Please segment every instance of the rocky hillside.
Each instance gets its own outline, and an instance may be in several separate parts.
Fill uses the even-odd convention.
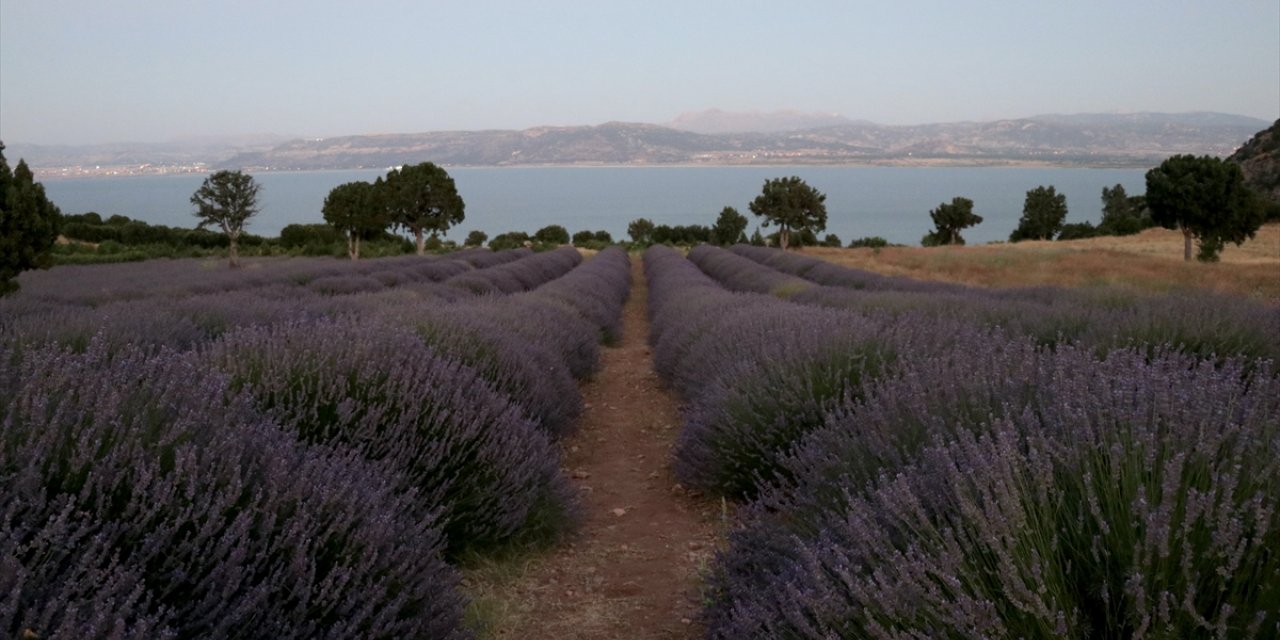
[[[270,149],[238,154],[218,164],[225,167],[274,170],[380,168],[427,160],[448,165],[627,164],[915,164],[944,163],[983,164],[1036,163],[1067,165],[1153,166],[1169,156],[1181,153],[1225,156],[1266,123],[1256,119],[1218,113],[1043,116],[1020,119],[907,126],[886,126],[862,121],[795,131],[704,134],[651,124],[613,122],[597,126],[543,127],[521,130],[455,131],[295,140]]]
[[[1259,132],[1228,158],[1229,161],[1238,163],[1241,167],[1248,185],[1256,191],[1269,197],[1272,202],[1280,204],[1280,119],[1270,127]]]

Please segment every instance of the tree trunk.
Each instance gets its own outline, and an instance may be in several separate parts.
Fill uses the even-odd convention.
[[[357,260],[359,256],[359,238],[353,233],[349,233],[348,238],[348,255],[351,260]]]
[[[786,251],[788,247],[789,243],[789,230],[785,227],[781,227],[779,231],[779,243],[781,250]]]
[[[229,235],[229,266],[231,269],[235,269],[239,267],[238,253],[238,233]]]
[[[425,256],[425,236],[422,228],[415,229],[416,251],[418,256]]]
[[[1190,229],[1184,227],[1182,230],[1184,237],[1184,261],[1190,262],[1192,258],[1192,234]]]

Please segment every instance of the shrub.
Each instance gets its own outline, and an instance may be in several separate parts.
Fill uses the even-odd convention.
[[[345,247],[346,238],[344,234],[328,224],[319,223],[315,224],[289,224],[282,229],[280,235],[280,245],[290,249],[301,248],[310,245],[320,245],[328,247]],[[331,250],[325,253],[332,253]]]
[[[451,551],[478,550],[518,540],[544,541],[564,531],[573,508],[567,485],[559,472],[559,454],[546,436],[521,416],[520,409],[495,392],[471,369],[428,348],[414,333],[373,322],[350,319],[247,328],[225,336],[209,349],[209,358],[255,398],[257,405],[304,441],[356,448],[365,458],[386,464],[404,478],[404,490],[416,492],[424,508],[442,506],[442,525]]]
[[[629,259],[626,252],[617,247],[609,247],[562,276],[543,285],[535,290],[541,296],[554,298],[576,309],[579,314],[598,329],[601,341],[607,344],[614,344],[621,340],[622,325],[621,320],[622,308],[628,296],[631,276]]]
[[[1095,227],[1088,221],[1080,223],[1067,223],[1062,225],[1059,233],[1056,239],[1061,241],[1064,240],[1075,240],[1093,238],[1102,235],[1100,228]]]
[[[827,412],[840,402],[859,395],[864,382],[883,373],[895,354],[856,331],[835,329],[828,323],[812,326],[797,320],[766,343],[742,344],[737,360],[744,361],[737,370],[717,377],[686,411],[685,422],[675,448],[674,472],[684,483],[703,490],[740,499],[754,496],[760,483],[776,480],[781,470],[780,460],[809,432],[821,426]],[[721,326],[722,331],[733,331],[733,327]]]
[[[467,305],[440,305],[417,312],[410,321],[418,333],[431,348],[470,367],[496,391],[505,394],[512,403],[521,407],[528,418],[550,436],[557,439],[572,432],[582,411],[582,398],[576,382],[560,354],[555,353],[539,342],[522,339],[492,322],[478,321],[476,310]]]
[[[96,342],[80,355],[50,348],[17,355],[0,347],[0,492],[0,633],[6,637],[73,638],[100,637],[340,638],[463,637],[457,574],[440,559],[442,541],[433,513],[420,511],[388,491],[389,477],[360,460],[300,444],[268,422],[228,388],[227,380],[186,355],[164,350],[152,356],[128,347],[112,353]]]
[[[908,437],[918,452],[874,470],[864,464],[840,465],[845,455],[860,456],[868,441],[892,443],[899,425],[878,420],[875,399],[840,423],[841,439],[814,438],[789,466],[801,481],[755,515],[717,564],[707,616],[712,637],[741,637],[742,633],[801,638],[942,635],[952,637],[1200,637],[1270,637],[1278,627],[1280,561],[1269,539],[1280,525],[1280,463],[1270,450],[1280,432],[1280,382],[1268,367],[1238,359],[1212,365],[1178,355],[1116,351],[1099,360],[1084,350],[1043,353],[1027,388],[992,399],[992,414],[955,415],[942,400],[912,414],[931,420],[925,437]],[[902,410],[914,400],[890,397]]]

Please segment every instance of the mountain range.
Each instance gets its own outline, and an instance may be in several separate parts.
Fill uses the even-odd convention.
[[[137,163],[196,162],[211,168],[241,168],[252,171],[384,168],[427,161],[449,166],[602,165],[897,164],[1042,164],[1084,166],[1152,166],[1174,154],[1227,156],[1271,122],[1249,117],[1209,112],[1046,115],[982,122],[961,122],[919,125],[881,125],[834,115],[795,112],[735,113],[714,110],[685,114],[665,124],[613,122],[592,126],[537,127],[521,130],[444,131],[276,140],[260,138],[239,146],[227,145],[184,155],[174,148],[119,145],[82,149],[13,146],[12,155],[23,153],[33,167]]]

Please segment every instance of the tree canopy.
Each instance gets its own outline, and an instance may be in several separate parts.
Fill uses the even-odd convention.
[[[808,185],[797,176],[766,180],[763,186],[761,195],[757,196],[749,205],[749,209],[756,215],[764,218],[762,225],[766,227],[772,224],[779,226],[779,245],[784,250],[788,247],[791,230],[806,231],[813,233],[824,231],[827,219],[827,212],[825,206],[825,195]]]
[[[261,188],[251,175],[236,171],[222,170],[208,176],[189,200],[196,207],[195,216],[200,219],[196,229],[202,229],[208,226],[218,226],[229,239],[229,263],[232,268],[238,267],[238,240],[248,220],[258,213],[257,198]]]
[[[61,225],[61,212],[46,196],[43,186],[34,180],[33,173],[21,158],[12,173],[3,155],[4,144],[0,142],[0,296],[15,291],[19,288],[16,279],[20,272],[34,268],[47,268],[51,263],[50,251],[57,239]]]
[[[1023,240],[1052,240],[1061,230],[1068,212],[1065,194],[1058,194],[1053,186],[1046,187],[1042,185],[1027,192],[1024,204],[1023,214],[1016,229],[1011,233],[1010,242],[1017,242]]]
[[[570,235],[566,228],[560,225],[548,225],[536,231],[533,236],[536,241],[543,244],[556,245],[561,245],[568,244],[571,240]]]
[[[726,206],[721,211],[712,228],[712,240],[715,245],[731,245],[739,243],[745,243],[747,239],[745,232],[748,222],[747,218],[739,213],[734,207]]]
[[[973,213],[974,204],[972,200],[964,197],[956,197],[949,203],[942,203],[935,209],[930,211],[930,216],[935,225],[935,230],[925,235],[921,243],[925,246],[956,245],[964,245],[965,241],[959,232],[964,229],[979,224],[984,220],[981,216]]]
[[[333,188],[325,199],[322,209],[323,216],[326,222],[346,236],[349,257],[354,260],[359,258],[361,240],[373,239],[385,231],[390,222],[386,209],[380,201],[381,195],[373,183],[357,181],[343,184]]]
[[[655,229],[655,225],[651,220],[644,218],[639,218],[630,222],[627,229],[628,234],[634,243],[641,244],[648,244],[652,242],[652,235]]]
[[[1102,218],[1097,230],[1100,235],[1131,235],[1139,232],[1153,224],[1146,210],[1145,198],[1141,196],[1128,196],[1122,184],[1116,184],[1113,188],[1103,187],[1101,197],[1103,205]]]
[[[1215,261],[1227,241],[1238,245],[1254,236],[1264,220],[1266,210],[1246,186],[1240,166],[1211,156],[1176,155],[1146,173],[1146,202],[1153,220],[1165,228],[1181,230],[1184,236],[1184,260],[1191,260],[1192,238],[1197,239],[1199,247],[1197,258],[1203,261]]]
[[[430,162],[425,162],[391,170],[386,177],[385,182],[375,183],[384,195],[383,201],[392,223],[413,233],[418,255],[425,255],[425,234],[444,235],[450,227],[464,220],[465,203],[457,191],[455,183],[444,169]]]

